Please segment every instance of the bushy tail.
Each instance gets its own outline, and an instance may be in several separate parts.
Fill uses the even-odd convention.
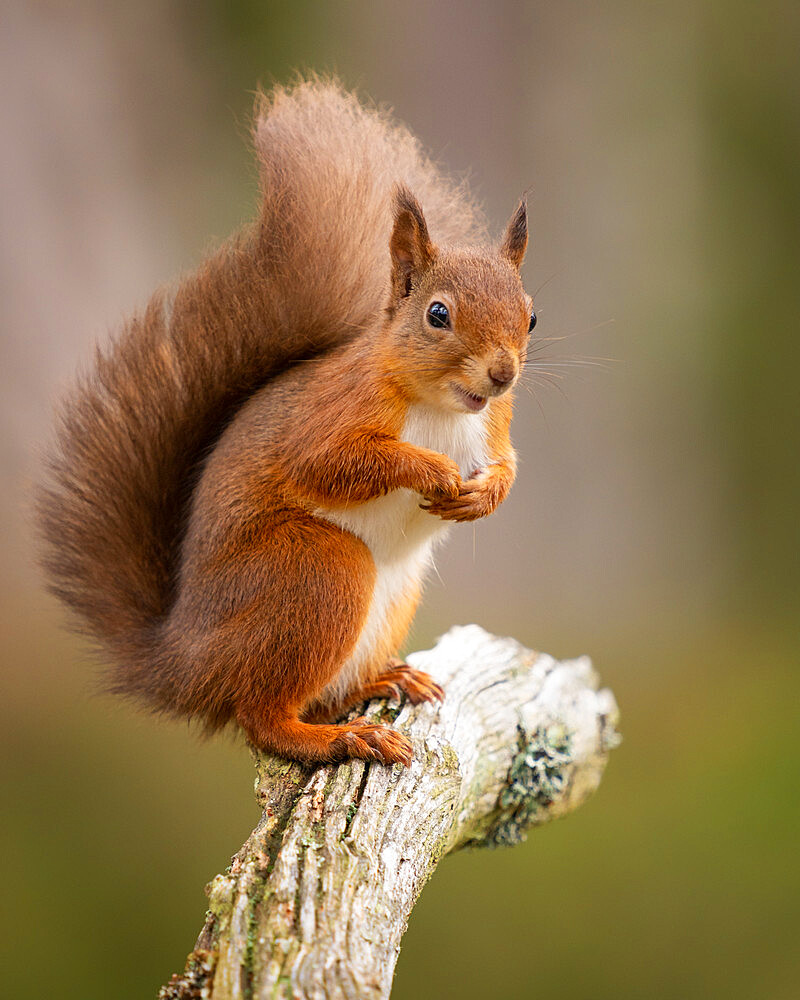
[[[156,628],[172,604],[180,544],[197,466],[237,407],[264,382],[296,360],[313,356],[357,334],[376,319],[387,300],[393,186],[405,182],[423,205],[433,238],[442,242],[470,243],[482,234],[476,212],[461,186],[453,184],[424,156],[416,139],[376,110],[365,108],[336,84],[314,79],[259,97],[253,132],[261,175],[262,203],[258,220],[169,293],[157,293],[142,314],[133,318],[106,350],[98,350],[93,370],[81,380],[63,406],[57,442],[39,499],[39,515],[50,585],[121,665],[149,654]]]

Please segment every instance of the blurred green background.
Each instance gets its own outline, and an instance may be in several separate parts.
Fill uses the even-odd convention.
[[[273,3],[256,0],[18,2],[0,11],[2,387],[2,657],[2,993],[13,998],[143,998],[181,967],[203,919],[203,884],[226,865],[257,819],[249,757],[237,739],[202,743],[182,725],[160,723],[91,693],[96,666],[85,646],[62,631],[60,611],[42,593],[30,550],[29,492],[58,393],[98,340],[157,285],[190,266],[254,210],[255,174],[246,139],[251,90],[300,68],[331,70],[397,111],[450,168],[469,171],[497,231],[528,186],[533,237],[525,278],[536,299],[541,337],[569,337],[547,353],[616,358],[610,367],[555,368],[563,393],[540,384],[519,395],[514,427],[522,468],[512,497],[494,519],[459,531],[439,560],[411,645],[424,648],[452,623],[472,621],[559,656],[588,652],[621,704],[624,736],[597,795],[573,817],[538,831],[520,848],[445,858],[414,913],[398,966],[394,997],[791,998],[798,996],[800,696],[800,461],[800,6],[794,2],[472,2]]]

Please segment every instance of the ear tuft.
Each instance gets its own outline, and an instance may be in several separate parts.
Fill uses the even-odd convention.
[[[509,223],[500,249],[500,254],[510,261],[515,268],[519,269],[523,262],[528,242],[527,208],[524,196]]]
[[[394,225],[390,240],[390,250],[392,261],[392,296],[394,302],[409,295],[417,278],[434,262],[436,250],[430,239],[426,222],[419,203],[410,190],[400,183],[395,189],[394,198]]]

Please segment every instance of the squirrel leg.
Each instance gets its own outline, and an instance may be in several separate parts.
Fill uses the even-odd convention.
[[[238,608],[226,632],[229,645],[224,660],[239,660],[236,669],[230,672],[233,714],[255,747],[280,756],[310,762],[333,762],[351,758],[408,764],[413,756],[410,741],[394,729],[360,720],[340,725],[316,725],[301,717],[304,706],[316,700],[330,683],[334,682],[356,644],[367,617],[375,573],[373,559],[363,542],[338,528],[300,513],[282,523],[269,525],[259,537],[249,537],[248,577],[234,582],[233,590],[257,596],[245,609]],[[287,587],[287,581],[299,579],[299,586]]]
[[[357,693],[360,701],[367,701],[376,697],[391,697],[398,698],[402,692],[414,706],[423,702],[444,700],[444,689],[426,673],[410,666],[395,655],[388,659],[384,670],[375,677]],[[421,595],[421,586],[418,581],[404,595],[394,608],[388,638],[390,650],[397,650],[403,643],[407,635]],[[351,705],[357,703],[354,693],[350,701]]]
[[[443,700],[445,690],[426,673],[410,666],[396,656],[388,658],[383,669],[378,669],[366,680],[334,703],[312,705],[302,717],[307,721],[329,721],[340,717],[349,709],[377,698],[393,698],[399,701],[403,694],[414,705],[428,701]],[[393,607],[388,619],[383,648],[387,651],[398,648],[405,639],[419,600],[421,588],[418,582],[411,585]]]

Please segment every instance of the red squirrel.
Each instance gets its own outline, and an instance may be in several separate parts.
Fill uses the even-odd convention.
[[[109,687],[168,714],[197,718],[210,731],[236,721],[255,747],[302,762],[327,762],[353,758],[410,764],[412,745],[397,729],[360,720],[336,724],[346,709],[375,697],[406,695],[412,704],[444,696],[433,679],[396,659],[414,614],[433,546],[452,523],[488,516],[506,497],[515,477],[515,455],[509,437],[512,395],[536,316],[518,275],[528,240],[525,202],[521,202],[497,247],[481,240],[476,211],[465,193],[426,158],[409,132],[332,83],[313,78],[258,98],[253,131],[263,193],[258,218],[170,292],[158,291],[142,313],[132,318],[66,400],[38,509],[50,585],[116,663]]]

